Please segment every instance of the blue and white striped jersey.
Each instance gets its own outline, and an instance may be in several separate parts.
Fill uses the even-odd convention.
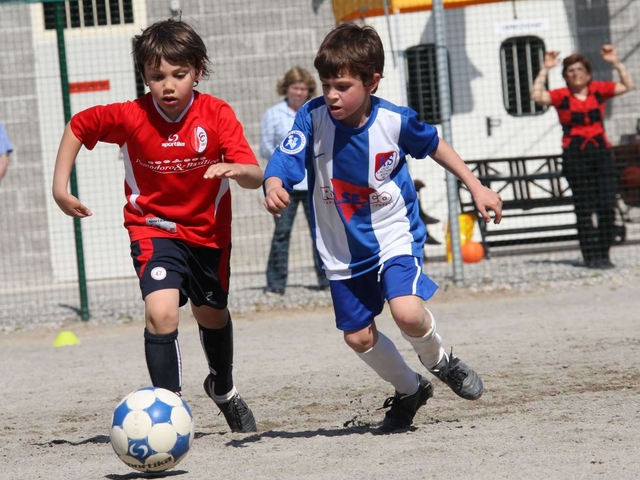
[[[365,126],[357,128],[346,127],[332,117],[322,97],[314,98],[298,111],[292,130],[276,149],[266,168],[265,177],[279,177],[288,191],[304,178],[306,168],[308,179],[313,238],[329,280],[341,280],[357,276],[376,268],[390,258],[400,255],[422,256],[427,231],[419,216],[418,198],[406,164],[406,154],[421,160],[438,148],[439,140],[436,128],[418,120],[416,112],[410,108],[398,106],[372,95],[372,112]]]

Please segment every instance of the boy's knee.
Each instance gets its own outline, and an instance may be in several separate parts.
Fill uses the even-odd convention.
[[[431,320],[430,316],[421,305],[418,306],[412,305],[392,311],[392,315],[398,327],[403,331],[413,331],[426,329],[430,329]]]
[[[179,320],[178,316],[178,312],[158,311],[147,311],[146,318],[146,327],[151,333],[159,335],[171,333],[177,329]]]
[[[375,344],[375,338],[373,332],[369,328],[361,330],[352,332],[344,332],[344,339],[348,346],[355,351],[359,353],[363,353],[367,351],[372,348]]]

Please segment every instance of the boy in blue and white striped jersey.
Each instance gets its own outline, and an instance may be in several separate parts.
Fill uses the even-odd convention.
[[[472,194],[478,210],[488,222],[492,220],[487,210],[493,210],[495,223],[500,223],[502,201],[499,195],[482,185],[450,145],[438,137],[435,127],[419,121],[416,112],[374,96],[384,70],[384,48],[378,35],[372,27],[346,23],[335,27],[322,42],[314,63],[322,82],[323,96],[310,101],[298,111],[293,127],[270,159],[264,175],[265,208],[275,216],[288,205],[290,191],[307,173],[313,237],[330,284],[337,328],[343,331],[345,341],[367,365],[396,389],[383,406],[390,407],[380,428],[383,433],[409,428],[417,411],[433,394],[433,387],[428,380],[409,367],[392,341],[376,329],[375,318],[388,300],[391,313],[404,338],[411,344],[423,365],[461,397],[472,400],[480,397],[483,391],[482,380],[469,366],[445,352],[432,315],[422,304],[436,292],[437,285],[422,272],[422,251],[427,231],[419,216],[418,198],[406,164],[406,155],[420,160],[429,156],[460,179]]]

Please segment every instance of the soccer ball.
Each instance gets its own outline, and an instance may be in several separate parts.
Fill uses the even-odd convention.
[[[115,409],[112,418],[110,436],[112,446],[119,458],[129,467],[142,472],[160,472],[176,466],[186,455],[194,439],[194,422],[192,414],[188,406],[181,397],[166,389],[151,387],[145,387],[131,393],[121,400]]]

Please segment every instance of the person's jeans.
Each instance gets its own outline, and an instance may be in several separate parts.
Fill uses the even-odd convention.
[[[287,282],[288,270],[288,263],[290,240],[292,229],[299,202],[302,204],[309,228],[311,228],[308,195],[307,191],[292,190],[290,197],[290,203],[288,207],[280,212],[281,218],[274,217],[275,227],[270,250],[266,273],[267,281],[267,291],[282,294],[285,290]],[[313,246],[314,263],[319,286],[322,288],[328,287],[329,283],[323,270],[320,266],[321,262],[315,246]]]

